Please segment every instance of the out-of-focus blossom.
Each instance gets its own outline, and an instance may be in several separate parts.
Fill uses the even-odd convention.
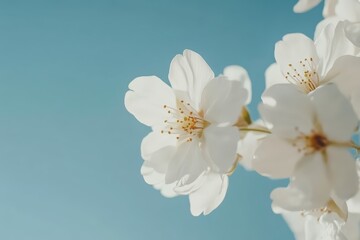
[[[360,0],[325,0],[323,12],[323,16],[326,18],[331,17],[336,17],[342,20],[348,20],[352,22],[356,22],[360,21]],[[299,0],[294,7],[294,12],[298,13],[302,13],[307,11],[318,5],[322,0]]]
[[[263,120],[271,125],[272,134],[262,140],[257,148],[253,165],[256,171],[265,176],[272,178],[290,178],[290,183],[288,187],[275,189],[271,195],[274,204],[284,209],[291,211],[309,210],[321,208],[336,197],[345,201],[354,196],[358,189],[358,181],[354,159],[348,150],[352,145],[352,137],[358,125],[358,120],[348,100],[342,95],[334,84],[329,84],[321,87],[307,95],[288,84],[278,84],[269,88],[263,95],[263,103],[258,107]]]
[[[320,209],[315,209],[311,211],[297,211],[293,212],[285,210],[273,205],[273,209],[275,213],[281,214],[286,221],[293,232],[296,240],[318,240],[322,239],[331,240],[343,239],[350,240],[355,240],[360,239],[360,191],[354,197],[347,201],[347,205],[343,202],[338,200],[338,202],[332,201],[328,205]],[[359,178],[360,180],[360,163],[357,161],[357,169]]]

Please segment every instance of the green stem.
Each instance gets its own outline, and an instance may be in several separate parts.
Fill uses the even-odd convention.
[[[263,128],[253,128],[249,127],[251,128],[245,127],[240,127],[239,130],[242,131],[248,131],[257,132],[271,134],[271,131],[267,129]]]

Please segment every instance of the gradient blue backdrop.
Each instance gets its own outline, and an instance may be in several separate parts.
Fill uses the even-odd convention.
[[[195,50],[202,55],[217,74],[227,65],[240,64],[248,70],[254,86],[254,97],[249,109],[257,117],[256,109],[264,84],[263,74],[267,66],[274,61],[273,54],[274,43],[290,32],[302,32],[312,36],[315,25],[321,18],[321,7],[302,15],[293,14],[292,7],[297,0],[238,0],[216,1],[185,0],[179,1],[159,0],[37,1],[0,0],[0,240],[77,240],[208,239],[283,240],[292,239],[292,235],[281,217],[273,214],[270,207],[269,194],[273,188],[287,182],[275,182],[239,168],[231,178],[226,198],[220,207],[209,216],[193,217],[190,213],[187,197],[171,199],[164,198],[144,182],[140,173],[141,160],[139,148],[142,139],[150,130],[136,121],[124,108],[123,99],[128,83],[134,78],[141,75],[156,75],[167,81],[168,67],[173,56],[187,48]]]

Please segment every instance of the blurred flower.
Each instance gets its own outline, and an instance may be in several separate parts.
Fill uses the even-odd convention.
[[[331,17],[337,17],[343,20],[348,20],[353,22],[360,21],[360,0],[325,0],[323,12],[323,16],[326,18]],[[294,12],[298,13],[302,13],[307,11],[318,5],[322,0],[299,0],[294,7]]]
[[[244,107],[249,98],[249,92],[244,86],[244,82],[236,79],[230,80],[224,75],[215,78],[213,72],[201,56],[191,50],[185,50],[183,54],[175,56],[170,65],[169,77],[171,88],[155,76],[141,77],[134,79],[129,86],[130,90],[125,95],[125,105],[128,111],[144,124],[151,127],[153,131],[145,137],[142,143],[141,151],[144,162],[142,169],[142,173],[146,182],[161,190],[164,195],[170,197],[178,194],[190,196],[191,211],[193,215],[208,214],[220,204],[224,197],[228,186],[228,179],[227,174],[232,171],[237,159],[237,144],[240,137],[239,131],[236,125]]]
[[[318,240],[322,239],[333,240],[342,239],[353,240],[360,239],[360,192],[358,192],[356,196],[347,201],[347,206],[345,202],[339,200],[335,201],[330,201],[327,206],[320,209],[309,211],[297,211],[293,212],[285,210],[273,205],[273,209],[275,213],[281,214],[293,232],[296,240]],[[358,176],[360,176],[360,165],[357,161],[357,166]]]
[[[253,165],[256,171],[263,175],[273,178],[290,178],[290,183],[288,187],[275,189],[271,195],[274,205],[290,211],[311,210],[326,206],[328,202],[336,197],[345,201],[355,195],[358,189],[358,181],[354,159],[347,149],[352,146],[352,135],[356,130],[358,123],[357,117],[347,99],[342,95],[334,84],[329,84],[321,87],[311,93],[306,95],[288,84],[278,84],[269,88],[263,95],[264,103],[259,106],[259,110],[263,119],[270,124],[272,133],[261,141],[256,151]]]

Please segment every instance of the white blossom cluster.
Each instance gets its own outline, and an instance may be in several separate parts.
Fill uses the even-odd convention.
[[[265,72],[266,87],[258,108],[261,118],[252,122],[247,106],[251,100],[251,82],[245,69],[239,66],[229,66],[217,77],[200,55],[188,49],[173,58],[168,75],[170,86],[155,76],[138,77],[129,84],[129,90],[125,96],[125,107],[140,122],[151,127],[152,131],[142,140],[141,155],[144,160],[141,170],[144,180],[167,197],[189,195],[191,213],[195,216],[202,214],[207,215],[219,206],[225,197],[230,176],[239,164],[247,169],[272,179],[289,179],[288,187],[274,189],[271,194],[273,212],[284,215],[297,240],[360,240],[360,162],[356,159],[360,148],[355,141],[359,135],[360,105],[360,0],[325,0],[323,14],[325,19],[318,24],[313,39],[299,33],[286,34],[275,46],[275,62]],[[319,4],[320,0],[299,0],[294,7],[295,12],[304,12]]]

